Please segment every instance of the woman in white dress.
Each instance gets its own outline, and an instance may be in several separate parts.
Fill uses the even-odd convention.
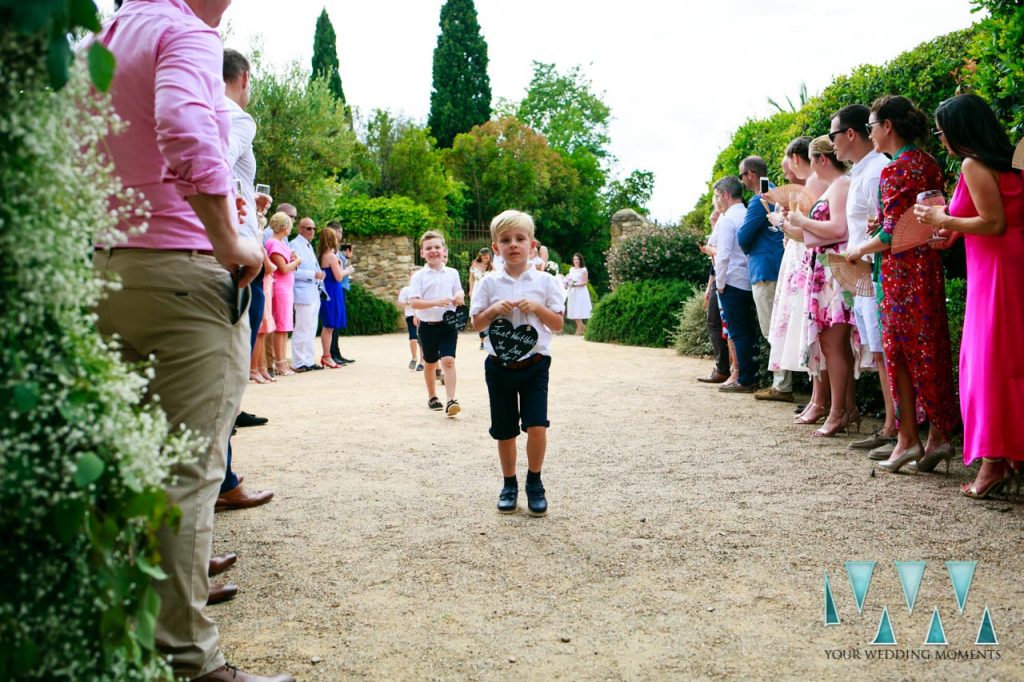
[[[492,263],[492,253],[489,248],[483,247],[479,251],[477,256],[471,264],[468,275],[469,287],[469,299],[472,300],[474,290],[484,278],[494,271],[494,267]],[[480,344],[479,349],[484,351],[484,340],[487,335],[487,330],[479,331]]]
[[[566,285],[568,289],[568,296],[566,317],[575,322],[576,328],[575,335],[582,335],[585,331],[585,322],[591,315],[592,305],[587,285],[589,280],[587,268],[581,254],[576,252],[573,256],[573,264],[566,278]]]

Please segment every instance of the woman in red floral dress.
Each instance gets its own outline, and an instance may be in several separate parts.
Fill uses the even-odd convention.
[[[883,345],[887,365],[893,378],[892,393],[897,410],[899,433],[896,446],[889,460],[879,463],[878,467],[895,473],[905,465],[927,455],[932,458],[951,450],[950,435],[960,424],[957,406],[949,397],[954,395],[951,350],[945,299],[944,275],[939,253],[925,244],[899,254],[889,253],[895,226],[904,213],[913,207],[919,192],[943,189],[943,175],[934,157],[915,147],[912,143],[925,134],[929,124],[928,117],[903,96],[887,96],[874,101],[866,128],[876,150],[891,156],[892,162],[881,173],[881,229],[872,239],[847,253],[851,262],[868,253],[881,252],[881,310]],[[915,414],[915,401],[925,411],[930,423],[928,439],[923,451],[918,435]]]

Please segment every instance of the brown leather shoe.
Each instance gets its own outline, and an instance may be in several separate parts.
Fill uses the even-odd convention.
[[[732,393],[754,393],[757,389],[756,385],[749,385],[749,386],[736,383],[736,384],[720,386],[718,390],[721,392]]]
[[[271,676],[259,676],[244,672],[230,665],[226,665],[198,678],[196,678],[191,682],[296,682],[293,676],[283,673]]]
[[[239,590],[238,585],[230,583],[224,584],[211,582],[210,585],[207,605],[211,605],[221,603],[232,599],[238,594]]]
[[[719,384],[725,382],[728,378],[728,376],[720,373],[716,370],[713,370],[711,374],[707,377],[698,377],[698,382],[704,383]]]
[[[233,489],[218,496],[215,505],[215,511],[234,509],[241,509],[259,506],[268,502],[273,498],[273,491],[257,491],[249,492],[243,489],[240,484]]]
[[[220,555],[212,556],[209,563],[208,576],[213,577],[222,573],[235,564],[238,556],[234,553],[226,553]]]
[[[754,398],[758,400],[789,402],[794,402],[794,397],[792,392],[783,392],[779,391],[773,387],[769,387],[758,391],[754,394]]]

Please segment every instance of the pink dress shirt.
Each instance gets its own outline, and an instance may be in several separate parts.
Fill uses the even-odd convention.
[[[145,234],[129,235],[127,242],[114,246],[166,250],[212,250],[204,226],[184,198],[198,193],[225,196],[232,194],[232,172],[228,164],[230,114],[225,102],[222,74],[223,48],[219,33],[202,22],[183,0],[132,0],[124,5],[98,35],[98,39],[112,51],[117,61],[111,92],[113,107],[129,126],[121,134],[108,136],[106,142],[123,185],[141,192],[150,202],[152,212]],[[123,230],[133,225],[121,224]]]

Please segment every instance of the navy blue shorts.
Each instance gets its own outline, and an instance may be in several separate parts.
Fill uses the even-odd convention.
[[[409,340],[417,340],[417,329],[414,323],[414,316],[406,316],[405,318],[407,326],[408,336]]]
[[[525,433],[529,427],[550,427],[547,412],[549,374],[551,359],[548,355],[532,366],[513,370],[502,367],[491,355],[485,361],[485,379],[489,396],[491,423],[489,433],[494,440],[506,440],[516,438],[521,431]]]
[[[424,363],[436,363],[440,358],[449,357],[455,358],[458,336],[458,332],[452,327],[443,323],[435,324],[421,321],[418,330],[418,336],[422,349]]]

